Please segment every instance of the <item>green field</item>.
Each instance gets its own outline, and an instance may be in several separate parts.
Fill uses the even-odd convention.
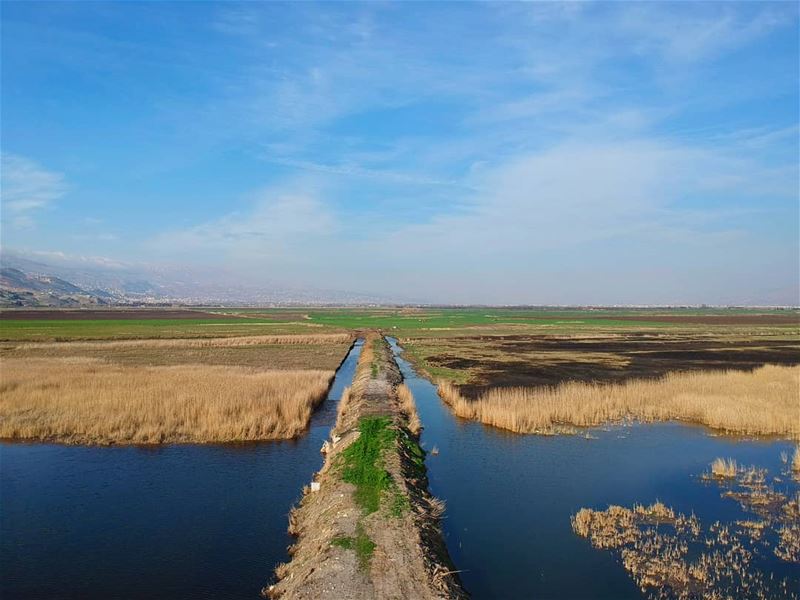
[[[568,309],[448,308],[373,308],[255,309],[207,309],[208,312],[220,312],[219,318],[175,319],[170,318],[57,320],[47,319],[0,319],[0,339],[7,341],[53,341],[85,339],[110,339],[200,337],[333,332],[364,329],[380,329],[387,333],[400,336],[428,336],[445,337],[464,334],[563,333],[603,332],[664,329],[671,331],[727,328],[739,330],[744,334],[767,331],[777,333],[796,334],[800,326],[800,310],[696,309],[645,310],[641,309]],[[675,322],[684,318],[700,318],[704,322]]]

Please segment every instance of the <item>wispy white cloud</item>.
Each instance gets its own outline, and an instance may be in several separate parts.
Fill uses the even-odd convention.
[[[308,171],[363,178],[368,178],[389,182],[431,186],[449,186],[463,188],[469,187],[464,181],[439,179],[419,174],[380,169],[367,168],[358,164],[327,164],[306,160],[286,158],[274,158],[264,155],[265,162],[286,166]]]
[[[685,62],[698,62],[749,44],[779,27],[785,27],[791,24],[794,15],[791,7],[772,3],[759,7],[755,13],[722,3],[717,6],[692,4],[681,6],[653,3],[643,3],[628,6],[617,14],[615,21],[617,29],[633,38],[635,51],[644,54],[658,53],[667,60]]]
[[[787,224],[795,213],[798,167],[796,111],[785,108],[797,95],[797,78],[782,69],[797,52],[786,33],[797,25],[797,6],[789,3],[558,3],[306,4],[204,4],[207,18],[176,29],[170,40],[106,40],[107,34],[47,36],[75,51],[53,51],[73,69],[96,60],[92,71],[141,74],[160,69],[142,102],[152,102],[164,140],[151,162],[179,163],[181,184],[140,188],[171,207],[172,222],[129,252],[201,264],[226,263],[255,278],[280,271],[330,286],[364,289],[365,280],[375,291],[411,288],[432,299],[474,301],[592,301],[592,286],[613,280],[623,294],[637,292],[639,278],[649,276],[645,258],[656,263],[663,280],[650,283],[680,301],[681,284],[706,281],[701,269],[716,272],[728,291],[779,276],[793,285],[797,235]],[[200,186],[218,174],[240,187],[229,201],[216,202],[199,192],[193,212],[190,178]],[[264,184],[262,191],[242,199],[241,188]],[[187,226],[176,225],[179,216],[203,214]],[[573,274],[567,286],[549,271]],[[20,217],[39,211],[35,202],[20,210]],[[775,276],[761,267],[775,263]],[[295,179],[281,184],[288,170]]]
[[[221,260],[233,261],[240,266],[249,268],[256,264],[275,266],[304,262],[316,250],[326,243],[333,243],[339,226],[336,217],[318,197],[318,192],[310,186],[287,184],[282,187],[262,190],[254,195],[247,210],[230,213],[216,219],[184,228],[165,231],[146,243],[147,247],[157,254],[163,253],[173,258],[209,260],[216,263]]]
[[[13,154],[3,153],[0,157],[0,201],[6,218],[10,217],[9,222],[12,227],[19,229],[34,227],[36,213],[50,206],[64,195],[67,188],[63,175],[46,169],[31,159]]]

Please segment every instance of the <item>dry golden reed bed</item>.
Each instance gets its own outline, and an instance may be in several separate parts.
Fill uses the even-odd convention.
[[[554,387],[530,388],[498,388],[490,390],[474,401],[460,395],[456,386],[448,382],[439,382],[439,393],[457,415],[520,433],[553,433],[570,426],[592,426],[629,419],[645,421],[679,420],[693,422],[729,432],[762,435],[786,435],[796,438],[800,437],[800,366],[785,367],[767,365],[751,372],[733,371],[714,371],[695,373],[671,373],[659,379],[630,381],[618,384],[601,384],[570,382]]]
[[[349,334],[304,334],[302,335],[262,335],[227,337],[192,338],[148,339],[105,341],[40,342],[31,342],[12,345],[15,350],[23,350],[57,348],[62,348],[66,345],[75,349],[110,349],[146,347],[151,348],[201,348],[246,346],[274,344],[279,345],[308,344],[342,344],[352,342],[353,336]]]
[[[0,390],[0,438],[49,440],[66,443],[106,444],[111,443],[220,442],[291,438],[305,430],[314,408],[325,396],[334,372],[318,370],[266,371],[240,367],[187,365],[163,367],[126,367],[86,358],[50,359],[7,358],[3,360]]]

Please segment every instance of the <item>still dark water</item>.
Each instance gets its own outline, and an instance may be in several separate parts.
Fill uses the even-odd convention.
[[[335,420],[338,401],[345,386],[350,385],[361,348],[359,340],[341,366],[327,398],[312,419],[310,431],[300,440],[233,445],[176,445],[160,447],[89,447],[40,444],[0,443],[0,596],[4,599],[49,598],[258,598],[260,589],[269,581],[276,563],[288,560],[286,548],[292,541],[286,532],[288,511],[323,460],[319,451]]]
[[[611,552],[591,548],[588,541],[573,534],[569,517],[583,507],[605,509],[610,503],[630,507],[635,503],[649,504],[658,499],[678,511],[696,514],[704,524],[749,518],[734,501],[721,499],[719,487],[703,483],[698,477],[716,457],[732,457],[742,464],[769,468],[771,474],[781,473],[781,450],[791,454],[795,447],[789,442],[738,441],[722,437],[711,437],[704,428],[665,424],[619,427],[591,431],[598,439],[588,440],[578,436],[548,436],[518,435],[454,417],[438,397],[435,385],[417,375],[410,364],[397,354],[402,351],[394,340],[390,340],[407,384],[412,390],[424,428],[421,441],[428,450],[438,446],[440,454],[427,456],[431,492],[447,502],[444,525],[448,549],[468,591],[476,598],[576,598],[639,599],[643,597]],[[768,559],[775,575],[800,580],[796,568],[773,557]]]

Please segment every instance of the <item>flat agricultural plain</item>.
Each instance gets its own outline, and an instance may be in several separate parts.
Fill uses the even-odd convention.
[[[726,403],[704,391],[717,385],[732,390],[747,386],[751,409],[781,416],[775,422],[793,422],[792,396],[800,362],[800,311],[787,309],[582,309],[406,308],[218,308],[0,311],[0,357],[4,362],[0,410],[1,437],[107,442],[160,441],[221,441],[291,437],[302,431],[321,394],[317,375],[301,385],[295,377],[290,387],[306,391],[297,398],[298,412],[283,406],[270,411],[282,417],[268,426],[238,430],[222,423],[219,414],[236,414],[235,397],[252,404],[254,391],[232,394],[216,414],[210,409],[212,400],[221,401],[215,382],[226,380],[228,389],[250,390],[248,381],[267,372],[332,374],[357,333],[373,329],[399,338],[409,358],[432,379],[443,382],[443,394],[458,415],[521,432],[549,430],[558,425],[591,425],[628,417],[646,420],[681,418],[739,431],[744,398],[731,392]],[[145,398],[155,398],[178,411],[190,400],[209,412],[189,422],[164,420],[161,428],[146,426],[130,416],[128,427],[115,421],[111,432],[79,432],[72,424],[106,411],[115,415],[124,410],[116,392],[129,399],[129,415],[141,412]],[[714,411],[714,419],[699,416],[699,411],[642,409],[643,403],[618,399],[646,392],[651,398],[684,388],[692,380],[697,388],[690,391]],[[99,398],[91,415],[77,414],[71,420],[62,414],[56,427],[52,415],[93,396]],[[189,396],[168,392],[193,378],[192,372],[203,375]],[[540,399],[559,397],[559,407],[542,416]],[[794,434],[780,425],[760,428],[753,432]],[[251,409],[269,412],[276,400],[261,399]],[[762,370],[763,365],[781,366],[785,370]],[[136,386],[141,379],[161,384]],[[38,431],[34,422],[50,423]],[[137,428],[151,433],[136,437]],[[599,396],[609,400],[587,402]]]

